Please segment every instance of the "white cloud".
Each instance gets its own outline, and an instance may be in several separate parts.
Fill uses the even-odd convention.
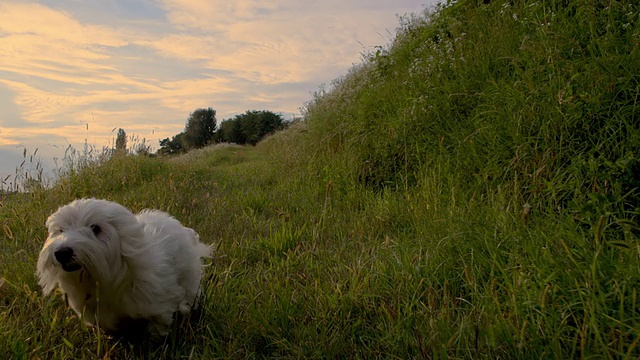
[[[261,1],[245,1],[239,2],[217,1],[167,0],[163,3],[168,12],[167,17],[179,28],[199,34],[214,33],[205,39],[201,34],[184,37],[169,36],[154,45],[164,54],[195,59],[208,60],[207,67],[222,69],[231,69],[244,78],[263,83],[270,83],[299,81],[315,74],[326,74],[327,70],[346,69],[360,60],[360,53],[374,46],[387,43],[395,30],[396,22],[394,13],[384,9],[368,10],[368,1],[347,2],[343,1],[280,1],[278,6],[265,7]],[[387,22],[387,26],[380,27],[381,23]]]
[[[118,46],[124,44],[123,40],[113,33],[111,29],[96,25],[82,24],[64,12],[54,10],[43,5],[30,3],[4,2],[0,6],[0,31],[14,35],[19,34],[30,34],[48,40],[64,40],[64,44],[83,45],[91,46],[95,45]]]

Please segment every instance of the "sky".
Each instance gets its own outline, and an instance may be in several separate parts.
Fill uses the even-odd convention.
[[[118,128],[123,128],[129,136],[146,139],[155,151],[159,146],[157,141],[181,132],[190,113],[197,108],[214,108],[219,122],[250,110],[270,110],[289,118],[300,115],[300,109],[323,84],[329,84],[362,60],[362,55],[390,43],[400,22],[398,17],[420,12],[435,4],[437,0],[271,0],[59,0],[35,1],[1,0],[0,6],[0,181],[14,173],[26,155],[25,169],[40,163],[47,170],[60,166],[64,151],[69,146],[82,151],[85,143],[98,149],[113,145]]]

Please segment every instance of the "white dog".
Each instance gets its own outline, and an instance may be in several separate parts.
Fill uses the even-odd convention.
[[[213,248],[200,242],[197,233],[192,229],[182,226],[176,219],[161,211],[145,210],[135,215],[121,205],[109,201],[93,199],[80,199],[58,209],[46,222],[48,237],[40,253],[37,266],[37,274],[45,296],[58,285],[67,296],[69,304],[84,321],[110,331],[127,331],[123,328],[131,321],[145,320],[150,336],[162,336],[168,333],[175,312],[188,313],[196,300],[202,275],[201,257],[210,257]]]

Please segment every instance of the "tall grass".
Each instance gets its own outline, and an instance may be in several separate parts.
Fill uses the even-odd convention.
[[[44,168],[37,157],[38,149],[36,149],[33,153],[29,153],[25,147],[23,150],[23,159],[15,169],[13,173],[5,176],[0,180],[0,196],[21,191],[32,191],[37,188],[45,186],[47,179],[44,173]]]
[[[0,211],[2,226],[0,305],[0,353],[15,358],[244,358],[248,357],[399,358],[637,358],[640,354],[638,292],[640,275],[638,165],[640,138],[637,117],[640,10],[634,2],[490,2],[462,1],[404,21],[395,41],[371,55],[306,105],[305,121],[266,139],[255,147],[217,146],[170,159],[120,155],[68,174],[50,188],[4,199]],[[59,297],[42,298],[33,275],[37,254],[46,235],[42,223],[60,204],[88,195],[117,201],[136,211],[147,207],[163,209],[200,233],[203,241],[217,244],[216,258],[205,274],[203,305],[190,319],[179,319],[170,335],[162,343],[129,343],[83,327]]]

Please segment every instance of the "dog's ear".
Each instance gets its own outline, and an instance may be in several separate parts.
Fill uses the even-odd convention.
[[[121,252],[124,257],[129,257],[138,254],[148,245],[145,241],[144,226],[141,224],[132,216],[133,221],[113,223],[113,225],[120,239],[120,244]]]
[[[46,227],[48,231],[50,231],[55,221],[55,213],[51,215],[50,215],[45,222],[45,227]]]
[[[39,279],[39,285],[42,287],[43,293],[46,296],[50,294],[58,285],[58,280],[53,270],[48,268],[43,268],[44,265],[41,266],[41,262],[39,260],[38,264],[37,275]]]

